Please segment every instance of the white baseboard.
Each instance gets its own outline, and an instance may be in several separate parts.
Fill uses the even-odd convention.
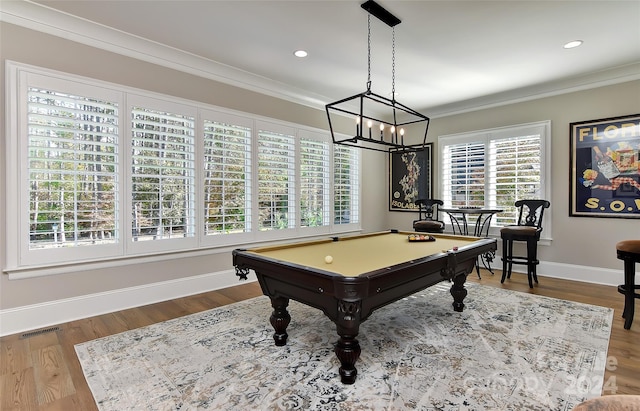
[[[89,317],[173,299],[228,287],[240,284],[234,270],[224,271],[128,288],[64,299],[10,309],[0,310],[0,336],[8,335],[41,328]]]
[[[618,270],[596,267],[583,266],[568,264],[541,261],[537,269],[537,273],[539,277],[547,277],[577,281],[605,285],[616,286],[624,283],[624,273],[622,269]],[[513,265],[513,272],[526,273],[526,265]],[[501,270],[502,268],[501,258],[498,254],[495,259],[495,264],[491,267]]]
[[[197,276],[100,293],[20,307],[0,311],[0,336],[8,335],[41,328],[80,319],[172,299],[228,287],[239,284],[234,270],[224,271]],[[549,277],[614,286],[623,283],[623,271],[609,269],[548,262],[541,262],[538,271],[540,277]],[[514,266],[514,272],[526,272],[525,266]],[[496,256],[494,268],[500,269],[500,257]]]

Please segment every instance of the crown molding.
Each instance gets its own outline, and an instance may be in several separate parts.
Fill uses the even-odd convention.
[[[0,20],[9,23],[122,55],[230,85],[317,109],[324,110],[325,104],[333,100],[329,97],[316,94],[209,59],[120,31],[25,0],[17,1],[0,1]],[[565,79],[433,107],[424,107],[420,110],[428,113],[431,118],[443,117],[569,93],[640,79],[640,62]]]
[[[448,116],[524,102],[576,92],[632,81],[640,80],[640,62],[626,65],[563,79],[508,91],[440,106],[422,109],[433,118],[444,117]]]
[[[314,95],[304,90],[209,59],[120,31],[28,1],[0,1],[0,20],[9,23],[122,55],[230,85],[315,108],[324,109],[324,105],[330,100],[327,96]]]

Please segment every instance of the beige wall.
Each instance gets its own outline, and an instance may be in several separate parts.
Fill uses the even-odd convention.
[[[553,229],[553,240],[550,246],[539,246],[539,258],[543,261],[564,264],[622,270],[621,261],[616,259],[615,243],[624,239],[640,238],[640,220],[604,218],[569,217],[569,123],[640,113],[640,80],[583,91],[577,92],[442,118],[434,119],[429,132],[429,141],[434,142],[434,164],[438,165],[437,137],[441,135],[547,120],[551,120],[551,182],[552,186],[551,209]],[[395,212],[388,216],[389,227],[410,228],[412,221],[418,214]],[[439,195],[439,179],[437,165],[434,174],[434,194]],[[603,277],[600,282],[611,283],[608,279]],[[611,272],[603,272],[604,277]]]
[[[429,139],[436,142],[437,135],[548,119],[552,120],[553,145],[552,156],[553,196],[552,201],[554,232],[553,245],[541,250],[541,258],[559,263],[620,268],[612,248],[619,239],[638,237],[640,221],[568,217],[568,122],[640,112],[640,82],[634,82],[445,118],[434,119],[430,128]],[[327,128],[325,112],[172,70],[9,24],[0,22],[1,82],[0,124],[5,124],[5,60],[11,60],[166,94],[319,128]],[[226,250],[204,256],[125,266],[18,280],[9,280],[7,275],[0,275],[0,310],[8,309],[183,278],[231,269],[231,252]],[[388,212],[386,155],[363,150],[363,171],[362,225],[364,232],[391,228],[409,228],[414,214]],[[16,240],[3,237],[7,216],[2,205],[0,214],[0,265],[5,266],[5,242]],[[13,193],[6,193],[6,184],[3,177],[0,181],[0,205]],[[0,152],[5,153],[5,128],[1,127]],[[0,172],[4,177],[5,161],[4,154],[0,159]]]
[[[233,109],[245,112],[319,128],[327,128],[326,112],[311,108],[147,63],[6,23],[0,23],[1,77],[0,88],[2,96],[0,124],[5,124],[5,61],[10,60],[84,76]],[[7,274],[0,275],[0,309],[6,309],[155,283],[232,269],[231,253],[228,249],[224,251],[212,251],[210,255],[123,266],[9,281]],[[382,166],[379,171],[364,175],[364,184],[373,188],[363,191],[365,203],[378,205],[373,207],[369,206],[362,217],[362,226],[365,231],[381,230],[385,207],[376,198],[384,195],[384,187],[378,188],[379,183],[385,181],[386,174]],[[0,169],[3,177],[0,182],[0,204],[4,204],[5,198],[13,194],[5,192],[5,159],[3,154],[0,158]],[[373,168],[377,163],[384,162],[384,155],[375,153],[364,155],[362,167]],[[5,242],[14,240],[4,238],[4,229],[0,229],[0,266],[5,267]],[[4,227],[7,216],[4,207],[0,207],[0,227]],[[1,130],[0,152],[5,153],[4,126]]]

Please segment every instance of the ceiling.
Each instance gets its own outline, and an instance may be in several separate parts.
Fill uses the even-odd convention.
[[[378,0],[378,2],[402,21],[395,29],[395,87],[397,101],[432,117],[640,78],[640,1],[418,1]],[[64,35],[77,39],[97,27],[106,48],[119,48],[137,57],[184,69],[222,81],[311,105],[320,106],[367,90],[367,13],[359,6],[364,0],[229,1],[179,0],[115,1],[111,0],[7,2],[3,0],[3,20],[27,24],[54,17],[65,25]],[[392,82],[392,29],[373,16],[371,22],[371,79],[373,92],[390,97]],[[583,46],[567,50],[562,47],[567,41],[584,40]],[[292,55],[297,48],[307,50],[308,56],[302,59]],[[65,13],[42,13],[42,6]],[[96,35],[81,41],[96,42]],[[100,25],[93,28],[89,21]]]

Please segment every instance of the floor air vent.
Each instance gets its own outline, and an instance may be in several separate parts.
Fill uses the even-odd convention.
[[[37,330],[25,333],[20,336],[21,339],[29,338],[34,336],[43,334],[51,332],[59,331],[60,327],[56,326],[54,327],[47,328],[45,329]]]

